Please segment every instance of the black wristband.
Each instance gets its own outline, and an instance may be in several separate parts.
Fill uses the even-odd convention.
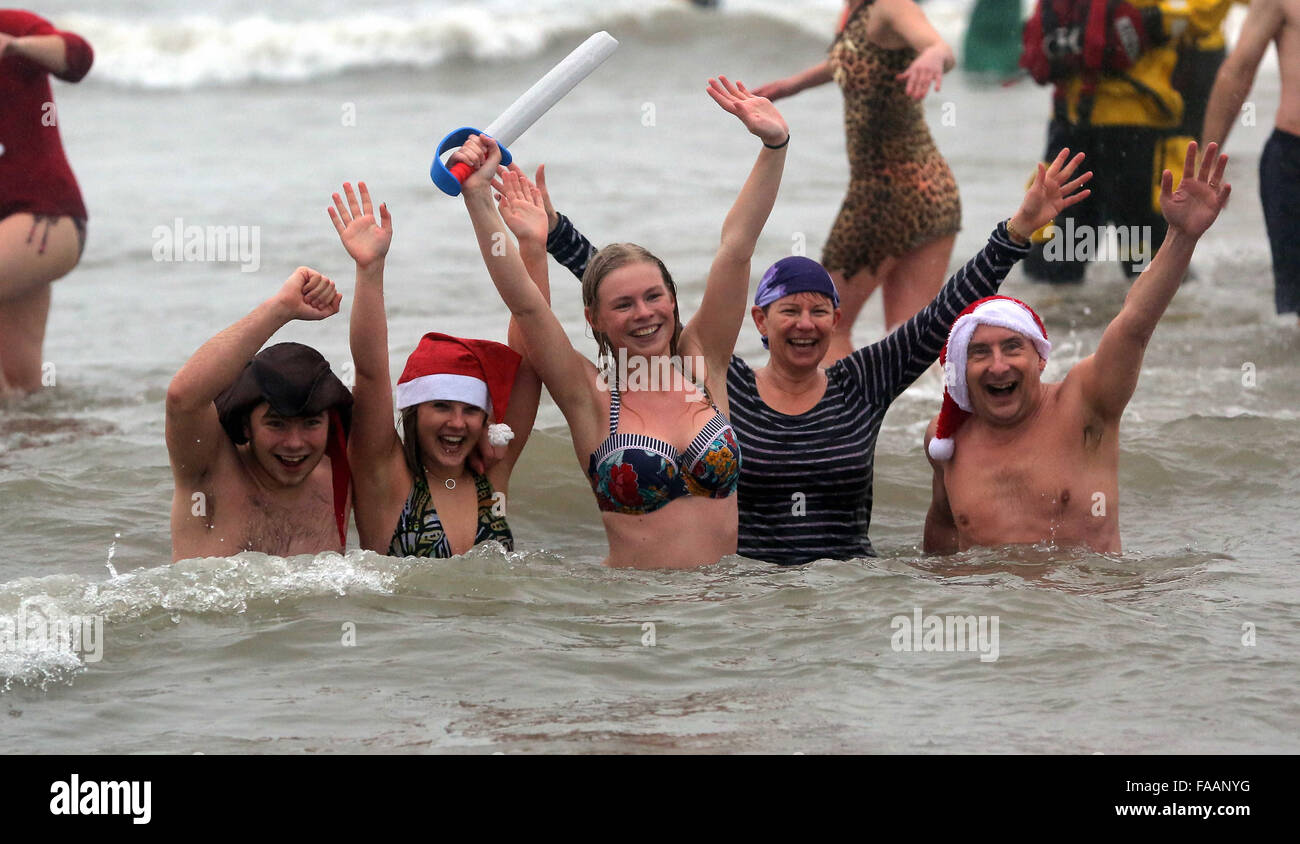
[[[781,143],[777,145],[766,144],[768,143],[764,142],[764,145],[766,148],[775,150],[784,148],[789,144],[790,140],[790,135],[788,132],[786,140]]]

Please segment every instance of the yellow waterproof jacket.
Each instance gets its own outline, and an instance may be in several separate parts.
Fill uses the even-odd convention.
[[[1207,35],[1195,38],[1194,47],[1197,51],[1214,51],[1226,48],[1226,41],[1223,31],[1223,22],[1233,3],[1239,3],[1243,5],[1249,5],[1250,0],[1218,0],[1217,7],[1210,15],[1213,30]],[[1213,17],[1217,14],[1217,18]]]
[[[1165,34],[1169,37],[1162,46],[1149,48],[1125,74],[1133,82],[1118,75],[1104,75],[1097,84],[1090,123],[1099,126],[1123,125],[1157,128],[1177,127],[1182,119],[1183,99],[1169,82],[1178,57],[1178,46],[1181,39],[1203,38],[1219,30],[1232,0],[1128,0],[1138,10],[1156,5],[1161,9]],[[1079,122],[1077,109],[1082,80],[1076,76],[1061,85],[1068,104],[1070,122]]]

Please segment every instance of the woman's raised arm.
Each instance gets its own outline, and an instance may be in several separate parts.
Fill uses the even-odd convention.
[[[354,463],[369,470],[385,471],[386,459],[400,452],[400,441],[393,424],[393,398],[389,362],[388,338],[383,287],[385,262],[393,232],[392,219],[385,204],[379,207],[381,224],[377,224],[367,186],[362,181],[358,186],[360,201],[350,182],[343,185],[347,204],[337,192],[332,195],[334,205],[327,210],[343,245],[356,264],[356,284],[350,319],[349,341],[355,371],[354,402],[349,451]]]
[[[701,306],[683,331],[683,350],[704,355],[712,379],[725,371],[746,313],[751,260],[759,237],[774,205],[782,177],[790,135],[786,122],[771,101],[749,92],[742,83],[733,84],[724,77],[710,80],[709,94],[723,109],[736,116],[765,145],[723,224],[720,246],[712,264]]]
[[[484,135],[470,137],[461,152],[475,170],[463,183],[462,194],[489,275],[523,335],[530,363],[538,373],[569,422],[577,440],[580,428],[587,435],[595,417],[591,386],[590,363],[574,349],[559,321],[550,309],[547,298],[530,277],[493,200],[491,182],[500,162],[500,150],[494,139]]]

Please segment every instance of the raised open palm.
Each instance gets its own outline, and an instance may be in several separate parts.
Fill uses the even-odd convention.
[[[1170,227],[1198,238],[1211,226],[1226,203],[1232,186],[1222,181],[1229,156],[1219,154],[1219,147],[1215,142],[1208,145],[1198,174],[1196,166],[1197,144],[1192,141],[1187,150],[1181,182],[1177,190],[1172,190],[1172,172],[1166,169],[1162,175],[1160,200],[1162,212]]]
[[[521,168],[512,162],[509,168],[498,168],[499,178],[491,183],[498,194],[498,208],[503,220],[512,233],[521,241],[529,238],[545,243],[549,231],[548,214],[541,190],[527,178]]]
[[[733,83],[724,76],[714,79],[709,79],[708,93],[723,109],[739,118],[749,131],[760,138],[765,144],[776,145],[783,143],[789,136],[788,126],[777,108],[767,99],[753,94],[740,82]]]
[[[1050,166],[1039,163],[1032,182],[1023,199],[1019,213],[1027,225],[1034,231],[1056,218],[1062,211],[1090,196],[1090,190],[1080,190],[1094,175],[1090,170],[1071,181],[1071,177],[1086,156],[1080,152],[1071,159],[1069,148],[1061,150]]]
[[[371,198],[365,183],[358,183],[360,203],[350,183],[343,183],[347,201],[346,208],[338,192],[332,195],[334,206],[327,210],[346,250],[359,266],[368,266],[385,257],[390,245],[393,232],[392,221],[385,204],[380,205],[380,218],[382,225],[376,224]]]

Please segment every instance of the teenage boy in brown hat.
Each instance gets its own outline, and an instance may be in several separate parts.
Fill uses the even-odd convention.
[[[300,266],[276,294],[199,348],[170,382],[166,399],[166,439],[175,485],[171,515],[173,560],[230,555],[249,550],[282,556],[344,550],[350,502],[346,446],[352,397],[317,351],[297,343],[281,343],[256,352],[279,329],[292,320],[321,320],[338,313],[341,300],[333,282],[316,271]]]

